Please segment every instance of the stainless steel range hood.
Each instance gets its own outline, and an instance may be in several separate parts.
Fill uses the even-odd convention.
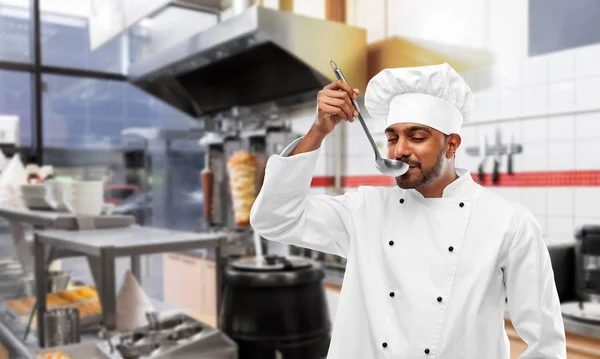
[[[140,88],[195,117],[227,111],[233,107],[248,107],[273,103],[280,106],[313,98],[317,91],[335,79],[329,64],[333,59],[343,71],[351,85],[364,91],[367,81],[367,46],[365,29],[266,8],[254,5],[239,15],[222,22],[175,45],[159,55],[150,57],[132,65],[129,72],[130,81]]]

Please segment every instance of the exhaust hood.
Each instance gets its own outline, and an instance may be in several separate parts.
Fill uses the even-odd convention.
[[[365,29],[266,8],[257,5],[249,8],[240,14],[188,38],[166,49],[163,53],[148,57],[130,66],[129,79],[131,83],[194,117],[226,112],[235,107],[252,107],[256,105],[272,104],[281,107],[315,99],[316,92],[335,79],[329,61],[334,60],[343,71],[351,86],[364,91],[367,81],[367,46]]]

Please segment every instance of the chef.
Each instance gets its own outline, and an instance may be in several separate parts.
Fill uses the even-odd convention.
[[[565,333],[549,254],[536,219],[526,208],[494,194],[474,182],[468,170],[455,168],[455,154],[461,143],[460,130],[472,110],[472,93],[465,81],[447,64],[431,66],[385,69],[370,80],[365,93],[365,107],[374,118],[386,121],[387,157],[409,163],[408,172],[396,178],[397,187],[364,186],[340,196],[312,195],[309,190],[322,142],[342,120],[352,122],[357,113],[350,100],[358,97],[359,92],[338,81],[327,86],[318,94],[316,121],[305,135],[288,146],[282,154],[270,157],[267,164],[264,184],[251,210],[251,224],[265,239],[304,247],[345,257],[347,264],[328,355],[330,359],[369,358],[510,359],[509,341],[503,325],[506,312],[521,338],[527,343],[527,351],[519,358],[566,359]]]

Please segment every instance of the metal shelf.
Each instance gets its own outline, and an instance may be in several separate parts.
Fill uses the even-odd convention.
[[[35,232],[34,243],[35,263],[45,263],[47,249],[71,254],[78,253],[87,257],[100,297],[102,308],[102,325],[109,330],[114,330],[116,326],[116,307],[115,262],[116,258],[125,256],[138,257],[142,255],[157,253],[174,252],[205,248],[216,248],[216,264],[219,269],[221,257],[220,251],[221,243],[226,241],[226,235],[217,233],[200,233],[177,231],[147,227],[132,226],[127,228],[71,231],[51,229]],[[44,347],[43,314],[46,310],[46,295],[45,291],[46,273],[43,265],[36,265],[37,318],[39,346]],[[222,272],[217,270],[217,288],[220,288]],[[220,298],[217,298],[217,307],[220,303]]]
[[[122,229],[85,230],[77,231],[49,230],[35,232],[40,243],[59,249],[67,250],[99,258],[103,252],[110,250],[115,257],[161,253],[171,251],[183,251],[192,249],[215,248],[225,237],[219,234],[213,234],[178,231],[148,227],[133,226],[128,228]]]
[[[10,221],[26,223],[38,228],[48,228],[68,230],[75,230],[85,228],[94,228],[98,229],[111,228],[119,228],[131,226],[135,221],[134,216],[108,215],[103,215],[88,217],[79,217],[73,214],[64,212],[40,211],[31,210],[27,209],[23,210],[17,210],[4,207],[0,207],[0,216]]]

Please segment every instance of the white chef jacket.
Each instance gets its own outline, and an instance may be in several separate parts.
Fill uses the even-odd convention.
[[[398,187],[378,187],[364,186],[340,196],[310,195],[309,191],[319,150],[287,157],[300,139],[289,145],[281,156],[271,156],[268,161],[263,185],[251,211],[251,225],[266,239],[308,248],[345,257],[347,264],[328,355],[330,359],[369,358],[510,359],[509,341],[504,328],[504,316],[507,305],[514,328],[529,347],[520,359],[566,359],[566,342],[559,301],[549,255],[538,223],[526,208],[496,195],[474,182],[467,170],[457,169],[459,178],[446,187],[441,198],[425,198],[415,190],[405,190]]]

